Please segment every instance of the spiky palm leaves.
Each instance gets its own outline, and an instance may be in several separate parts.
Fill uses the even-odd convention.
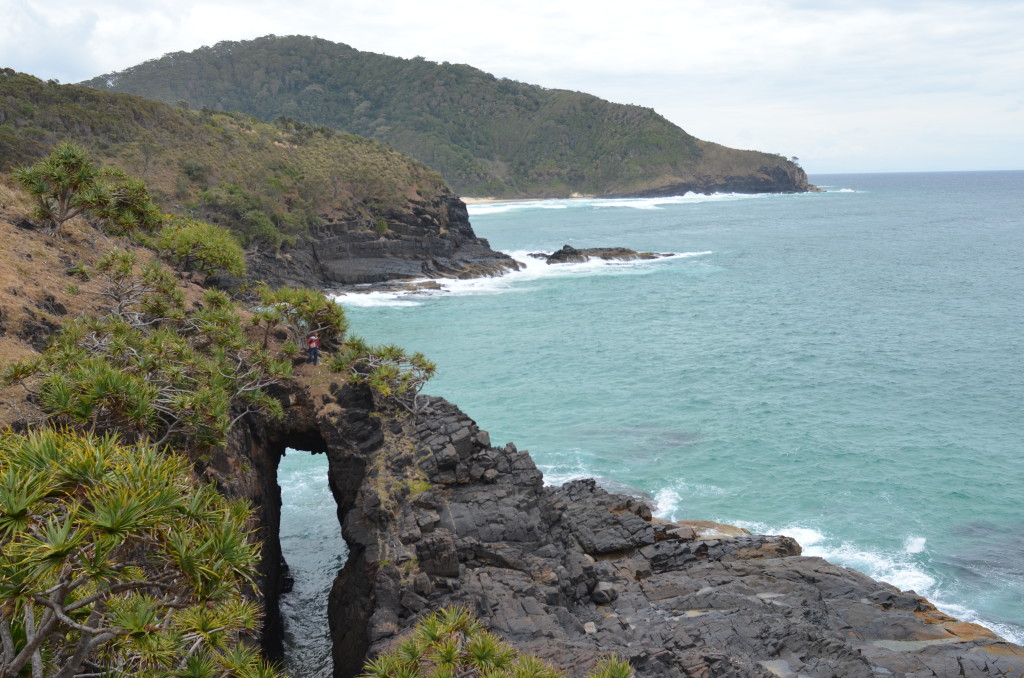
[[[241,596],[241,589],[255,577],[258,549],[248,538],[249,508],[229,502],[208,486],[195,486],[186,459],[147,447],[125,447],[112,437],[79,436],[68,432],[48,430],[24,436],[7,433],[0,436],[0,600],[0,676],[13,676],[30,667],[33,675],[69,676],[81,673],[112,675],[193,675],[199,678],[268,676],[274,673],[240,640],[258,626],[259,610]]]
[[[281,324],[288,327],[294,337],[298,338],[315,332],[320,334],[324,344],[342,340],[347,329],[347,321],[342,307],[320,291],[308,288],[297,288],[283,287],[274,289],[262,284],[258,291],[261,299],[261,305],[254,314],[252,320],[253,324],[264,328],[264,346],[266,346],[270,331]]]
[[[348,373],[351,379],[369,385],[375,394],[387,403],[401,407],[410,412],[417,412],[417,395],[436,370],[436,365],[419,352],[410,354],[397,345],[372,346],[358,338],[350,338],[329,364],[332,371]]]
[[[562,674],[535,657],[518,653],[513,647],[486,630],[464,607],[445,608],[421,620],[413,634],[401,642],[390,652],[380,655],[366,664],[361,678],[563,678]],[[610,656],[601,660],[591,678],[632,678],[633,672],[629,663]]]
[[[98,168],[89,158],[84,149],[74,143],[61,143],[49,156],[31,167],[14,170],[13,177],[37,199],[32,216],[41,221],[52,234],[59,235],[64,224],[79,214],[86,213],[101,218],[109,230],[119,235],[142,231],[152,231],[163,222],[163,215],[152,201],[142,181],[114,168]]]
[[[37,201],[33,216],[44,223],[50,232],[59,235],[64,223],[88,209],[102,203],[102,196],[96,186],[98,170],[81,147],[71,143],[62,143],[47,158],[28,168],[21,168],[14,171],[13,176]]]
[[[181,293],[165,270],[152,264],[139,270],[133,254],[115,249],[99,261],[93,273],[104,282],[101,293],[111,301],[111,314],[102,318],[84,318],[68,323],[41,357],[6,367],[3,376],[6,383],[22,382],[37,374],[40,403],[56,420],[93,432],[118,431],[129,439],[206,446],[222,444],[234,423],[248,412],[259,410],[278,417],[281,405],[266,394],[264,388],[290,373],[290,362],[275,359],[246,336],[241,319],[227,296],[217,291],[207,291],[202,308],[185,310]]]

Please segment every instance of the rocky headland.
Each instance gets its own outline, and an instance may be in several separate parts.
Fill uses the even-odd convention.
[[[277,286],[313,287],[329,289],[419,278],[468,278],[500,275],[520,268],[520,264],[507,255],[491,249],[487,240],[476,236],[469,221],[466,205],[450,191],[444,190],[429,199],[410,201],[401,209],[390,209],[383,214],[382,228],[375,229],[355,214],[325,215],[325,223],[311,237],[300,239],[295,246],[283,252],[269,250],[252,252],[248,258],[250,277]]]
[[[417,415],[380,410],[366,389],[303,377],[276,393],[288,410],[283,423],[251,421],[235,433],[231,449],[211,461],[207,470],[228,492],[252,497],[263,514],[267,539],[263,586],[269,614],[267,632],[270,649],[281,640],[275,604],[283,580],[277,532],[281,500],[274,473],[285,446],[328,454],[329,480],[350,554],[331,591],[329,613],[336,677],[357,676],[366,657],[390,647],[426,612],[454,604],[468,606],[492,631],[574,675],[582,675],[604,653],[628,658],[639,676],[864,676],[1021,676],[1024,649],[1006,642],[985,628],[946,616],[920,596],[817,558],[800,556],[800,546],[788,537],[757,535],[704,523],[669,523],[653,519],[644,500],[608,493],[589,480],[548,488],[529,454],[510,443],[499,447],[464,412],[442,399],[423,397]]]

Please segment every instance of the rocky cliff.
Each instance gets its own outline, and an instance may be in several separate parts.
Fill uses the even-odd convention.
[[[248,258],[249,276],[275,286],[284,285],[324,289],[413,278],[467,278],[499,275],[520,268],[519,264],[506,254],[492,250],[487,240],[476,236],[470,224],[466,205],[447,189],[429,198],[411,200],[401,209],[390,209],[372,223],[358,214],[324,214],[324,225],[285,252],[264,250],[251,253]]]
[[[653,520],[643,501],[607,493],[590,481],[578,481],[559,488],[546,487],[529,454],[509,444],[497,448],[470,418],[445,400],[425,398],[417,416],[379,411],[367,389],[331,383],[319,372],[278,392],[289,413],[282,423],[267,424],[252,420],[235,435],[231,451],[211,461],[208,470],[227,490],[253,497],[263,511],[267,540],[264,588],[271,617],[268,629],[273,646],[275,597],[280,576],[276,528],[281,503],[273,473],[284,446],[328,453],[330,482],[350,557],[332,587],[329,610],[336,677],[356,676],[366,655],[388,648],[426,611],[453,604],[466,605],[499,635],[577,676],[586,671],[600,654],[615,653],[630,660],[639,676],[1021,676],[1024,650],[975,625],[960,622],[937,611],[926,599],[817,558],[803,557],[792,539]]]

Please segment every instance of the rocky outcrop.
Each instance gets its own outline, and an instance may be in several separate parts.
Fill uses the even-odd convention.
[[[330,484],[350,556],[330,590],[329,613],[336,677],[357,676],[367,655],[389,648],[425,613],[447,605],[466,605],[489,627],[524,651],[539,655],[574,676],[584,675],[600,655],[614,653],[629,660],[640,677],[845,677],[909,676],[965,677],[1020,676],[1024,651],[983,628],[945,616],[923,598],[818,558],[804,557],[795,541],[702,522],[670,523],[652,518],[649,505],[637,498],[607,493],[591,480],[574,481],[559,488],[547,487],[529,454],[510,443],[500,447],[464,413],[443,399],[422,397],[418,415],[380,411],[367,388],[299,378],[274,392],[285,407],[285,418],[270,423],[253,417],[234,431],[229,448],[201,463],[226,494],[251,498],[261,516],[265,548],[260,589],[266,600],[268,650],[280,651],[281,628],[275,603],[285,580],[277,534],[281,506],[275,468],[286,447],[328,453]]]
[[[336,677],[357,676],[365,656],[388,648],[426,612],[447,605],[466,605],[499,635],[575,675],[582,675],[601,654],[615,653],[630,660],[639,676],[1017,676],[1024,661],[1024,651],[978,626],[961,623],[939,612],[922,597],[817,558],[802,557],[794,540],[699,523],[681,524],[656,521],[643,500],[607,493],[590,480],[577,481],[558,488],[547,487],[528,453],[510,444],[498,447],[459,409],[443,400],[426,398],[418,415],[377,412],[368,390],[334,384],[310,396],[309,389],[280,394],[291,410],[286,420],[257,435],[240,436],[246,455],[268,456],[257,448],[289,445],[289,436],[303,437],[304,449],[326,449],[330,462],[330,481],[351,556],[332,587],[329,610]]]
[[[485,239],[476,237],[470,224],[465,204],[455,195],[447,191],[428,199],[410,201],[407,209],[386,211],[380,219],[370,219],[351,213],[344,215],[326,215],[324,226],[292,247],[280,252],[262,251],[251,253],[248,260],[250,276],[274,286],[285,285],[328,289],[414,278],[468,278],[500,275],[518,269],[520,265],[504,253],[492,250]]]
[[[670,253],[641,252],[621,247],[590,248],[576,249],[567,244],[560,249],[552,253],[537,252],[528,254],[531,257],[546,261],[547,264],[574,263],[582,263],[588,261],[592,258],[607,260],[629,261],[634,260],[648,260],[672,256]]]

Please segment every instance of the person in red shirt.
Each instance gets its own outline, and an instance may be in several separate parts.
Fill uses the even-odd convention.
[[[319,355],[319,351],[320,341],[317,333],[315,331],[307,340],[308,355],[307,358],[306,363],[312,362],[314,365],[318,365]]]

